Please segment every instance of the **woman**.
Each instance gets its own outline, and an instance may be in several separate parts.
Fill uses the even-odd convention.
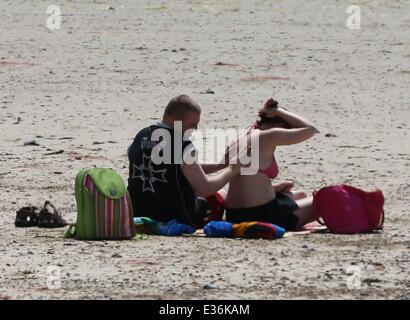
[[[249,146],[251,135],[259,139],[259,163],[259,170],[257,174],[251,175],[238,175],[230,181],[225,203],[226,207],[226,220],[235,223],[250,221],[270,222],[280,226],[289,231],[299,229],[308,223],[314,221],[311,210],[312,204],[312,197],[308,197],[303,192],[291,191],[294,182],[286,181],[272,186],[271,180],[277,177],[279,170],[274,155],[276,147],[300,143],[312,137],[318,131],[309,121],[278,106],[277,102],[270,98],[259,112],[260,120],[255,123],[246,136],[240,139],[246,139]],[[234,143],[238,144],[239,140]]]

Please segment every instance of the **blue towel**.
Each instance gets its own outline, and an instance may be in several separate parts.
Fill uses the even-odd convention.
[[[159,228],[159,233],[160,235],[171,236],[179,236],[185,233],[187,233],[192,234],[196,232],[195,228],[191,226],[179,223],[176,219],[174,219],[166,223],[160,223]]]
[[[232,228],[233,224],[229,222],[221,221],[212,221],[205,225],[204,228],[204,233],[209,237],[231,237],[232,235]]]

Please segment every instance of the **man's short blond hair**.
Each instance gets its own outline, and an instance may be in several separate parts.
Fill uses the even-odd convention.
[[[166,118],[171,117],[180,118],[184,117],[187,113],[192,112],[201,113],[201,108],[198,103],[196,103],[193,99],[186,95],[180,95],[171,99],[165,109],[163,117]]]

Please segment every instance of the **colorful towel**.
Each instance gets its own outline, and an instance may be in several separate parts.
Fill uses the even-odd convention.
[[[284,229],[274,224],[261,222],[245,222],[233,225],[233,236],[236,238],[256,238],[269,239],[269,240],[281,238],[285,233]]]
[[[233,224],[229,222],[221,221],[211,221],[204,227],[204,231],[207,237],[221,237],[244,238],[251,238],[274,239],[281,238],[285,233],[284,229],[276,225],[270,223],[256,222],[245,222],[237,224]]]

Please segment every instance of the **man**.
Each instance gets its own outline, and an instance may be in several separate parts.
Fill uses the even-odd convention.
[[[136,136],[128,150],[129,168],[128,188],[132,202],[135,216],[146,216],[158,221],[166,222],[175,218],[181,223],[190,225],[201,229],[206,210],[204,198],[216,193],[240,171],[239,165],[216,164],[202,165],[192,160],[196,159],[197,153],[188,137],[190,132],[197,129],[200,119],[201,107],[187,95],[180,95],[170,100],[164,112],[162,121],[141,130]],[[215,172],[215,175],[210,176],[206,175]]]

